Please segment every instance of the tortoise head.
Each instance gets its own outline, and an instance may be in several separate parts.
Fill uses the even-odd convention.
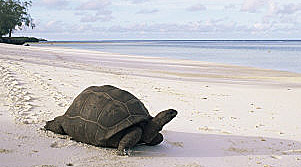
[[[159,126],[162,128],[163,126],[169,122],[175,117],[176,117],[177,113],[177,111],[173,109],[170,109],[163,111],[157,114],[152,120],[154,122]]]

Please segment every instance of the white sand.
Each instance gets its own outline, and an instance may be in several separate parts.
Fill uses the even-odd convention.
[[[202,62],[196,62],[185,60],[176,60],[160,58],[144,58],[133,56],[70,49],[29,47],[0,44],[0,166],[66,166],[67,164],[75,166],[191,166],[219,167],[224,166],[234,167],[249,166],[256,166],[267,167],[271,166],[296,167],[301,166],[301,110],[301,75],[292,73]],[[163,109],[173,108],[179,111],[179,115],[165,127],[163,132],[165,139],[163,143],[154,147],[140,146],[135,148],[131,157],[124,157],[116,156],[115,149],[99,148],[75,142],[66,137],[41,130],[46,121],[64,113],[75,97],[85,88],[92,85],[103,85],[111,84],[131,92],[144,102],[150,113],[154,115]],[[100,64],[93,64],[92,61],[98,60]]]

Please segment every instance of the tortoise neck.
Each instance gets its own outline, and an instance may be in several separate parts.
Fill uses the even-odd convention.
[[[160,126],[153,118],[151,119],[145,123],[143,127],[142,126],[143,130],[142,141],[146,143],[150,143],[158,134],[160,130],[161,131],[162,130],[162,126]]]

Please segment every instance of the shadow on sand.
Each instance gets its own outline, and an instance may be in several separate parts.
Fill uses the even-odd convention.
[[[224,135],[208,134],[190,133],[169,131],[165,131],[163,134],[165,138],[164,142],[157,146],[152,146],[152,147],[141,145],[143,146],[137,146],[133,151],[134,156],[141,157],[149,157],[147,156],[156,157],[219,157],[230,156],[253,155],[297,155],[301,154],[301,142],[289,140],[273,138],[244,136]]]

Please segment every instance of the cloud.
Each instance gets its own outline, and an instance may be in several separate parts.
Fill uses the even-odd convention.
[[[280,4],[276,4],[276,2],[272,0],[245,0],[241,8],[241,11],[249,12],[251,13],[255,13],[264,8],[268,9],[266,15],[272,15],[281,14],[285,15],[294,14],[300,11],[301,11],[301,3],[296,3],[298,4],[292,3],[287,4],[280,6],[278,5]]]
[[[93,23],[89,24],[66,23],[53,20],[40,26],[35,32],[51,36],[51,34],[56,35],[59,39],[62,35],[71,39],[83,38],[87,40],[102,38],[119,38],[138,38],[173,38],[178,37],[183,38],[187,37],[188,38],[219,38],[219,39],[227,37],[236,38],[254,38],[255,36],[259,38],[263,35],[272,35],[279,32],[288,32],[286,31],[296,32],[300,26],[296,27],[289,25],[274,26],[274,23],[264,23],[258,22],[251,24],[245,25],[239,22],[224,18],[220,19],[210,19],[179,24],[173,23],[152,23],[154,24],[145,23],[126,25],[112,25],[114,26],[98,25]]]
[[[76,15],[82,15],[81,22],[95,22],[100,20],[103,21],[109,21],[113,18],[112,15],[112,11],[108,9],[112,4],[111,1],[107,0],[91,0],[83,3],[78,7],[77,6],[77,10],[81,11],[85,11],[82,14],[78,12],[77,13]]]
[[[225,34],[229,34],[229,37],[248,38],[252,33],[261,34],[270,34],[275,35],[275,38],[279,37],[280,32],[284,34],[293,32],[297,35],[301,28],[301,4],[298,0],[290,1],[270,0],[249,0],[228,2],[221,0],[216,0],[205,2],[194,0],[183,1],[183,0],[168,1],[150,0],[119,0],[115,1],[109,0],[84,0],[80,1],[64,0],[33,0],[34,3],[32,8],[34,12],[36,20],[40,20],[36,28],[28,31],[42,32],[46,34],[55,33],[69,34],[78,33],[80,37],[80,32],[89,34],[98,33],[109,34],[104,37],[117,37],[127,34],[136,35],[144,33],[146,38],[150,38],[158,34],[168,37],[168,34],[174,34],[169,36],[170,38],[175,37],[182,38],[183,33],[192,38],[197,38],[206,35],[209,37],[218,37],[223,38]],[[209,15],[197,15],[202,12],[206,12]],[[58,11],[58,9],[67,9],[68,11],[62,10]],[[197,34],[201,36],[195,36],[190,34]],[[96,38],[92,34],[90,38]],[[126,36],[131,38],[131,35]],[[184,17],[177,17],[180,15]]]
[[[51,20],[47,22],[42,24],[43,23],[39,23],[39,25],[33,30],[29,30],[32,31],[40,33],[60,33],[64,32],[68,30],[67,25],[67,24],[61,21],[53,20]]]
[[[297,4],[292,3],[281,5],[275,3],[275,2],[271,0],[266,3],[268,7],[267,7],[265,12],[263,16],[262,15],[262,20],[260,24],[271,24],[269,27],[273,28],[273,27],[277,26],[286,25],[296,25],[298,21],[296,21],[301,19],[299,18],[298,17],[298,12],[301,12],[301,3]],[[268,27],[268,26],[264,26],[267,27]]]
[[[202,11],[207,10],[206,6],[205,6],[201,4],[196,4],[198,5],[193,5],[187,8],[187,11]]]
[[[238,7],[234,4],[227,4],[229,5],[225,5],[224,8],[225,9],[227,10],[232,9],[236,9]]]
[[[104,21],[109,21],[113,19],[114,18],[110,15],[103,15],[93,14],[95,15],[91,14],[85,14],[81,15],[82,17],[80,20],[80,21],[85,23],[88,22]]]
[[[278,9],[277,12],[279,14],[293,14],[298,12],[301,11],[301,3],[297,4],[289,3],[291,4],[283,5],[282,8]]]
[[[253,32],[260,31],[260,32],[264,31],[268,31],[271,27],[272,29],[272,24],[264,23],[255,23],[252,28]]]
[[[232,21],[226,21],[226,17],[221,19],[210,19],[192,22],[180,24],[172,23],[150,24],[144,23],[132,25],[124,26],[113,26],[107,29],[106,31],[110,32],[127,33],[135,33],[133,32],[141,33],[145,32],[153,34],[160,33],[201,33],[199,34],[206,33],[221,33],[234,32],[232,31],[239,32],[246,32],[250,30],[244,25],[242,25]]]
[[[81,4],[77,9],[80,10],[96,10],[94,11],[102,10],[111,5],[111,2],[108,0],[89,0],[91,1],[87,1]]]
[[[135,4],[144,3],[150,1],[148,0],[128,0]]]
[[[39,0],[39,1],[35,3],[35,2],[33,3],[39,6],[41,6],[54,9],[66,9],[68,7],[69,3],[67,0]]]
[[[66,22],[52,20],[39,26],[34,32],[41,32],[49,34],[49,33],[64,34],[80,33],[84,31],[86,33],[92,33],[99,32],[111,34],[120,34],[118,35],[127,34],[150,34],[157,35],[159,34],[168,36],[168,34],[173,34],[184,33],[191,34],[189,33],[200,34],[207,34],[214,33],[221,34],[229,32],[244,32],[251,31],[245,26],[232,21],[226,22],[227,18],[222,18],[220,19],[209,19],[198,21],[186,23],[179,24],[175,23],[154,23],[152,24],[148,23],[144,23],[127,25],[118,25],[108,26],[93,24],[86,24],[64,23]],[[83,22],[92,22],[100,18],[97,18],[85,16]]]
[[[157,9],[150,9],[152,10],[148,9],[143,9],[139,11],[138,10],[137,14],[151,14],[159,12],[159,10]]]
[[[245,0],[241,8],[241,11],[249,12],[251,13],[255,13],[261,9],[266,5],[269,0]]]

